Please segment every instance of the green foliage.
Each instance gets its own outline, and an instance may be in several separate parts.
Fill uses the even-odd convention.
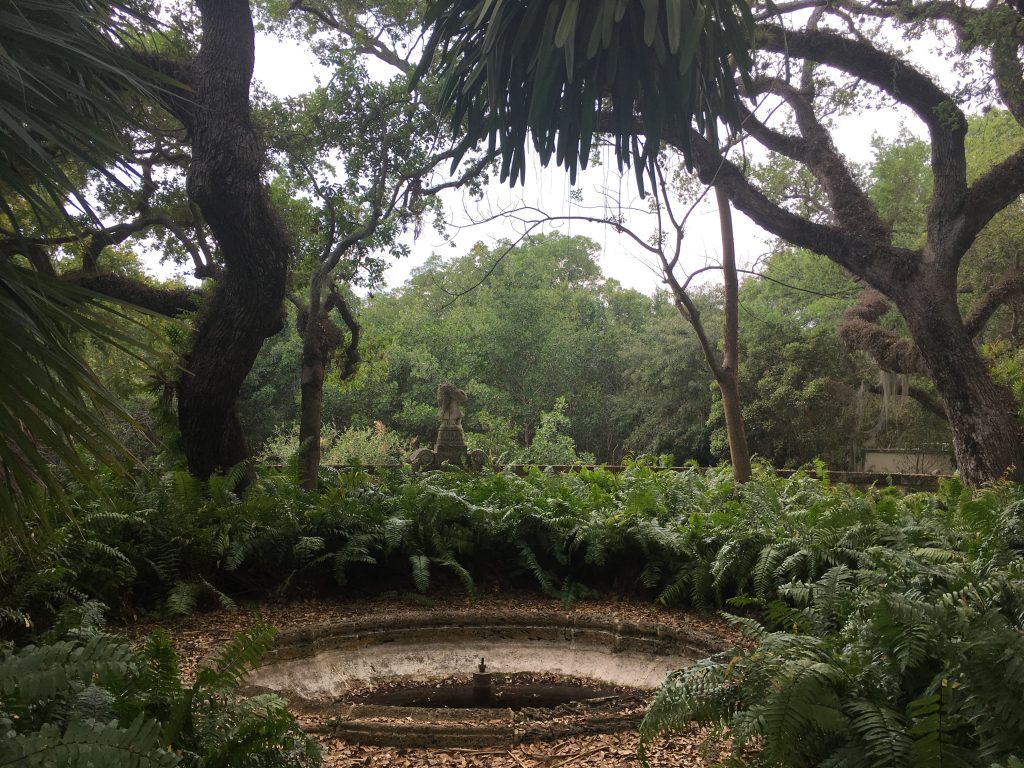
[[[31,236],[29,224],[68,219],[65,208],[73,198],[75,206],[95,217],[79,186],[87,172],[98,170],[109,178],[135,173],[126,160],[128,127],[139,127],[139,103],[169,81],[144,67],[128,45],[140,50],[145,34],[157,24],[138,3],[113,0],[6,0],[0,7],[0,49],[4,54],[0,73],[0,225],[11,240]],[[54,459],[87,478],[83,452],[116,467],[129,459],[110,428],[109,419],[132,421],[123,406],[97,378],[74,343],[75,334],[91,334],[138,355],[144,345],[116,328],[123,313],[93,294],[19,267],[8,256],[0,260],[0,321],[5,329],[0,342],[0,366],[4,371],[0,399],[0,528],[10,530],[12,521],[33,510],[37,485],[54,494],[61,488],[50,466]]]
[[[137,45],[143,40],[138,29],[153,30],[157,23],[135,3],[112,0],[61,0],[55,3],[38,0],[8,0],[0,8],[0,46],[4,51],[5,66],[0,74],[0,212],[12,217],[14,199],[19,197],[29,202],[37,212],[47,210],[51,203],[62,205],[69,194],[76,194],[77,186],[69,177],[71,167],[101,168],[113,160],[126,170],[123,126],[138,125],[138,111],[132,107],[132,98],[152,94],[161,78],[140,64],[124,44],[131,40]],[[88,206],[80,195],[76,201]]]
[[[1024,351],[1004,338],[993,342],[982,345],[981,350],[991,368],[994,380],[998,383],[1010,388],[1014,395],[1016,401],[1019,405],[1018,416],[1024,420]]]
[[[571,423],[566,414],[567,403],[565,397],[561,396],[556,400],[552,410],[541,413],[538,427],[528,447],[510,456],[508,463],[561,465],[592,464],[595,460],[592,454],[577,452],[575,442],[571,436],[566,433]]]
[[[715,461],[710,449],[710,419],[714,400],[719,391],[712,378],[698,340],[666,295],[658,294],[641,327],[631,332],[624,329],[621,333],[621,350],[618,361],[623,371],[621,393],[614,401],[618,423],[624,432],[623,447],[631,455],[671,453],[679,465],[692,459],[707,467]],[[715,344],[721,333],[721,297],[719,291],[695,292],[692,297]]]
[[[770,559],[772,584],[758,602],[765,606],[763,623],[738,619],[750,645],[675,674],[661,689],[641,729],[645,749],[655,738],[696,720],[730,732],[733,759],[745,754],[750,765],[922,766],[947,765],[984,766],[1012,760],[1024,743],[1024,722],[1016,692],[1024,679],[1024,642],[1019,533],[1022,509],[1018,488],[996,488],[975,497],[952,480],[935,496],[881,497],[869,508],[854,497],[828,512],[820,507],[825,498],[809,499],[807,524],[781,561],[775,552],[780,542],[762,544],[755,572]]]
[[[369,473],[356,469],[326,473],[320,493],[299,492],[286,474],[263,473],[241,497],[225,491],[223,480],[202,484],[183,473],[163,472],[132,480],[114,479],[119,510],[80,501],[75,523],[38,536],[32,555],[7,550],[11,567],[3,569],[5,619],[53,624],[61,604],[105,596],[119,612],[164,606],[201,585],[191,609],[244,595],[410,588],[422,595],[457,584],[471,596],[483,586],[534,586],[567,605],[607,590],[646,595],[669,605],[739,609],[749,645],[676,674],[658,696],[643,730],[645,743],[694,719],[729,730],[736,755],[764,765],[932,765],[936,759],[980,767],[1009,760],[1024,739],[1019,693],[1024,682],[1024,497],[1019,486],[999,485],[975,492],[949,480],[936,493],[903,495],[889,488],[864,492],[830,484],[823,465],[785,479],[759,465],[751,482],[737,486],[727,468],[674,472],[646,458],[616,474],[600,468],[563,475],[530,468],[523,477],[492,472]],[[278,723],[284,704],[263,698],[228,716],[212,710],[270,639],[266,630],[257,630],[208,663],[193,687],[181,686],[167,639],[150,638],[142,663],[101,639],[78,636],[5,661],[0,674],[0,696],[54,699],[83,717],[113,710],[125,728],[141,713],[200,750],[228,750],[236,733],[239,743],[264,744],[250,716]],[[126,670],[152,697],[128,712],[114,684]],[[49,563],[60,577],[38,577],[36,566]],[[764,611],[760,622],[748,617],[754,606]],[[218,723],[207,738],[204,723]]]
[[[909,248],[921,248],[925,236],[927,211],[932,196],[932,177],[930,165],[930,149],[928,143],[914,137],[904,128],[892,143],[886,143],[875,137],[872,142],[875,156],[871,171],[870,199],[881,214],[893,227],[893,244]]]
[[[397,433],[388,429],[380,420],[367,428],[352,427],[340,432],[329,424],[321,429],[321,464],[335,466],[354,465],[358,466],[399,465],[402,459],[411,452],[412,446]],[[297,429],[277,431],[263,446],[263,454],[274,461],[288,462],[294,460],[299,450],[298,433]]]
[[[324,387],[324,422],[337,428],[376,429],[375,420],[382,422],[389,432],[415,437],[417,445],[432,445],[437,430],[436,387],[441,380],[455,381],[470,397],[464,424],[468,443],[497,458],[528,446],[540,425],[540,414],[551,411],[559,396],[566,396],[567,433],[581,452],[594,454],[599,461],[619,462],[625,437],[639,424],[642,414],[620,406],[620,400],[635,403],[650,392],[626,391],[631,368],[622,362],[621,351],[632,344],[654,308],[669,306],[664,295],[655,301],[603,277],[596,259],[598,246],[585,238],[551,235],[528,238],[515,248],[503,243],[492,249],[477,245],[467,254],[451,261],[433,257],[403,287],[369,299],[361,312],[363,365],[354,380],[340,385],[329,378]],[[707,381],[708,373],[698,368],[688,378]],[[692,458],[683,448],[678,460]]]
[[[110,417],[133,421],[119,400],[99,379],[75,347],[74,334],[88,334],[137,358],[143,354],[144,343],[138,336],[117,326],[117,321],[124,321],[137,332],[142,324],[130,318],[123,308],[103,301],[98,295],[22,268],[5,259],[0,259],[0,321],[5,329],[0,340],[0,362],[5,372],[0,387],[0,530],[17,528],[18,512],[34,509],[38,485],[58,495],[61,486],[53,464],[59,463],[81,480],[88,480],[92,471],[87,455],[116,468],[130,460],[110,426]]]
[[[184,686],[179,677],[178,660],[166,632],[152,635],[141,650],[133,649],[125,640],[86,626],[70,631],[65,637],[0,655],[0,763],[30,766],[196,766],[304,768],[320,764],[315,742],[300,733],[283,700],[269,695],[240,700],[236,694],[245,674],[266,651],[274,631],[259,625],[239,634],[200,669],[192,686]]]
[[[760,270],[764,279],[746,280],[739,289],[743,328],[740,340],[740,393],[749,448],[778,467],[799,467],[819,457],[835,468],[856,467],[874,408],[858,394],[863,379],[876,377],[875,367],[843,348],[836,332],[845,310],[850,307],[860,289],[837,266],[809,252],[785,249],[771,256]],[[711,440],[717,456],[728,456],[723,414],[717,402],[709,420],[715,428]]]

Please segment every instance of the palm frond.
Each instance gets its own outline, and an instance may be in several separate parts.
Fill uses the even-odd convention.
[[[75,346],[75,334],[87,334],[142,360],[152,336],[123,307],[107,302],[95,294],[0,259],[0,323],[4,329],[0,345],[0,425],[0,528],[12,528],[33,499],[33,489],[41,485],[52,492],[59,492],[59,482],[52,466],[61,464],[86,483],[91,473],[86,454],[117,470],[133,460],[119,442],[110,426],[112,419],[136,423],[115,395],[96,377]],[[137,337],[118,327],[125,322],[140,332]]]

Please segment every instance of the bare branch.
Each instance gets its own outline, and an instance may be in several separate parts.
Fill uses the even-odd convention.
[[[793,2],[773,4],[768,8],[753,15],[754,21],[764,21],[769,19],[778,18],[787,13],[825,6],[828,0],[794,0]]]
[[[360,30],[350,28],[332,13],[326,10],[307,5],[303,0],[293,0],[289,4],[289,10],[299,11],[315,18],[325,26],[347,35],[352,39],[356,52],[374,57],[408,75],[413,72],[414,66],[406,59],[400,56],[393,50],[384,45],[378,37],[372,37],[359,34]]]
[[[947,233],[945,223],[952,220],[961,207],[966,190],[966,163],[964,146],[967,124],[964,114],[950,96],[931,79],[898,57],[860,40],[854,40],[829,31],[785,30],[778,25],[761,25],[758,29],[758,43],[766,50],[807,59],[831,66],[863,79],[912,109],[927,126],[931,137],[931,162],[934,180],[933,200],[929,212],[929,229],[940,236],[931,244],[937,256],[949,252],[941,243]]]

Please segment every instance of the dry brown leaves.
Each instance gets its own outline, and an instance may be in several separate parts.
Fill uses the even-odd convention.
[[[497,748],[402,749],[387,747],[372,747],[350,744],[338,739],[322,738],[326,766],[333,768],[373,767],[422,768],[429,766],[439,768],[590,768],[605,768],[640,765],[636,756],[637,736],[633,733],[579,736],[555,742],[521,745],[509,749]],[[711,762],[701,751],[702,733],[696,729],[690,733],[664,740],[648,751],[652,768],[702,768]]]

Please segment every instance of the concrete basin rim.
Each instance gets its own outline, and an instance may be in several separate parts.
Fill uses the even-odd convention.
[[[314,654],[334,643],[352,642],[363,645],[375,637],[386,637],[390,634],[411,634],[417,631],[491,630],[496,632],[561,630],[575,632],[594,632],[625,639],[660,642],[683,647],[692,652],[710,655],[726,649],[727,644],[723,639],[701,630],[671,626],[663,623],[638,622],[610,617],[547,612],[504,610],[447,612],[426,611],[344,621],[333,621],[282,630],[275,639],[268,662],[283,652]]]

